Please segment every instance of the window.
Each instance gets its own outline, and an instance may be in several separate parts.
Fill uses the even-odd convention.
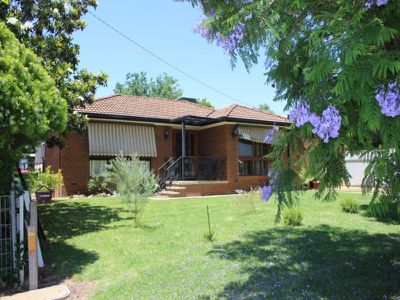
[[[90,160],[90,175],[97,175],[101,174],[105,172],[108,166],[108,160]]]
[[[107,171],[107,167],[108,168],[111,161],[114,157],[110,157],[109,159],[99,159],[91,158],[90,161],[90,175],[97,175],[102,174]],[[144,166],[148,169],[151,170],[151,160],[148,158],[139,158]]]
[[[268,163],[265,157],[270,151],[270,145],[255,142],[241,139],[239,142],[239,175],[243,176],[250,175],[268,175]]]

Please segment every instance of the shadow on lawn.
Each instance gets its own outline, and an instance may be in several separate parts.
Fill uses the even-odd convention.
[[[245,236],[243,241],[237,241],[214,247],[209,254],[225,259],[239,262],[242,266],[241,271],[248,276],[247,280],[231,282],[224,287],[224,291],[219,294],[220,298],[237,299],[281,299],[294,298],[381,299],[387,296],[399,294],[400,278],[400,235],[369,234],[361,230],[347,230],[326,225],[321,226],[295,229],[281,228],[275,228],[271,230],[255,232]]]
[[[44,254],[45,267],[41,272],[41,283],[45,286],[59,282],[80,272],[86,266],[93,263],[98,259],[98,255],[92,251],[87,251],[73,247],[65,242],[70,238],[88,233],[105,229],[114,228],[109,226],[110,222],[118,221],[122,219],[119,215],[118,208],[114,209],[105,206],[91,205],[87,203],[77,202],[60,201],[47,205],[39,205],[38,210],[39,218],[47,237],[50,242],[49,248]]]
[[[40,205],[38,208],[39,217],[48,238],[52,241],[63,241],[70,238],[92,232],[104,229],[109,228],[107,225],[112,222],[121,220],[119,208],[113,209],[107,206],[91,205],[87,203],[77,202],[60,201],[54,203],[51,205]]]

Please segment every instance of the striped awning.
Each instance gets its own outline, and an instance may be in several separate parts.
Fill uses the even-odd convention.
[[[238,126],[238,132],[241,138],[246,140],[255,141],[253,142],[263,143],[263,142],[265,138],[267,129],[266,128],[258,127]]]
[[[98,122],[89,122],[88,126],[89,146],[89,155],[106,156],[115,156],[120,154],[127,155],[137,154],[142,157],[157,157],[154,128],[150,126],[147,126],[128,124],[102,123]]]

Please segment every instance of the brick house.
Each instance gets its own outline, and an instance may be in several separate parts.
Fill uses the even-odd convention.
[[[159,176],[160,184],[164,189],[163,194],[174,196],[204,195],[233,193],[237,189],[248,189],[262,185],[267,179],[269,162],[263,157],[270,149],[269,145],[262,143],[267,129],[273,125],[284,127],[290,125],[286,118],[270,113],[235,104],[222,109],[213,109],[196,104],[189,98],[182,98],[178,100],[171,100],[123,95],[114,95],[96,99],[94,103],[78,111],[88,117],[88,129],[81,134],[71,133],[66,137],[66,147],[62,149],[55,147],[45,149],[44,164],[55,170],[62,169],[65,184],[56,193],[60,196],[87,192],[87,183],[91,175],[102,173],[111,159],[121,153],[128,156],[136,152],[152,171]]]

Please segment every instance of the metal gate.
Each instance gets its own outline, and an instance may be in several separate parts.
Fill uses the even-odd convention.
[[[11,198],[9,195],[0,196],[0,274],[8,272],[13,269],[13,262],[14,258],[13,251],[13,244],[14,240],[13,235],[13,222]]]

